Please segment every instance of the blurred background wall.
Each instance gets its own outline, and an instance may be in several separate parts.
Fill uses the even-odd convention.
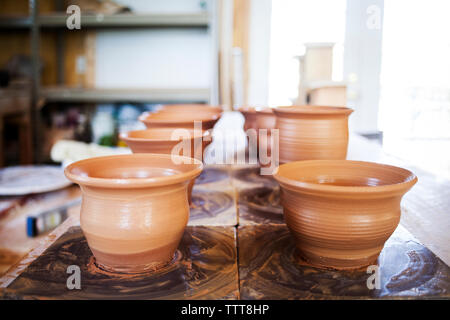
[[[0,4],[0,69],[13,73],[9,83],[0,90],[1,108],[1,165],[49,161],[49,151],[53,143],[61,139],[73,139],[115,146],[121,143],[114,139],[118,132],[139,127],[136,115],[161,103],[204,103],[219,104],[228,110],[244,105],[274,106],[294,104],[313,104],[346,105],[355,109],[351,117],[351,129],[383,144],[384,150],[399,157],[408,158],[429,169],[450,175],[450,41],[447,33],[450,27],[446,14],[450,8],[450,2],[443,0],[184,0],[49,1],[2,0]],[[66,23],[68,2],[80,5],[83,17],[81,30],[67,30]],[[121,20],[122,11],[127,11],[129,18]],[[39,4],[34,12],[29,4]],[[116,6],[104,7],[104,1]],[[39,23],[34,23],[33,11]]]

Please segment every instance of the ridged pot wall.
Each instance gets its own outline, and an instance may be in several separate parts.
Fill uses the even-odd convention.
[[[187,149],[185,150],[178,148],[179,153],[175,155],[185,155],[202,161],[204,151],[208,145],[212,142],[212,139],[209,131],[203,131],[197,132],[191,129],[157,128],[152,129],[131,131],[120,134],[120,138],[129,146],[133,153],[171,154],[176,146],[182,146]],[[195,181],[195,179],[189,182],[188,191],[189,202],[191,205],[192,199],[192,192]],[[175,130],[176,130],[185,135],[173,135]],[[187,153],[189,150],[189,155],[181,153],[183,152]]]
[[[281,185],[281,203],[284,209],[285,221],[293,236],[300,255],[313,265],[338,269],[355,268],[374,264],[386,241],[398,226],[401,212],[400,205],[402,196],[416,183],[417,179],[412,173],[404,169],[375,163],[340,160],[314,160],[293,162],[280,166],[274,177]]]
[[[155,269],[167,263],[171,260],[180,241],[189,218],[189,210],[187,190],[189,183],[201,173],[202,165],[200,161],[185,157],[176,157],[181,164],[175,164],[171,155],[155,154],[130,154],[86,159],[71,164],[64,170],[68,179],[80,185],[82,193],[82,202],[80,218],[81,227],[98,265],[104,269],[117,272],[137,273]]]
[[[348,140],[349,135],[348,130],[348,118],[353,110],[346,108],[310,106],[296,106],[292,107],[281,107],[274,109],[276,116],[276,128],[279,129],[279,149],[280,163],[284,163],[301,160],[324,159],[345,159],[347,154]]]
[[[170,187],[143,188],[118,192],[113,190],[91,187],[82,187],[83,197],[83,202],[81,210],[80,224],[92,252],[100,266],[108,270],[127,272],[138,272],[142,270],[155,268],[171,260],[180,241],[189,218],[189,208],[186,196],[187,183],[181,183]]]

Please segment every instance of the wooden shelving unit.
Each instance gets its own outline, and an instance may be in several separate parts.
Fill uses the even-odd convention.
[[[67,15],[62,7],[57,5],[56,9],[63,12],[39,15],[39,0],[29,0],[29,14],[20,16],[8,15],[0,16],[0,31],[23,30],[30,32],[30,49],[33,65],[33,81],[31,93],[31,113],[33,121],[33,142],[36,156],[40,147],[40,135],[38,131],[40,120],[40,109],[47,103],[112,103],[116,102],[155,103],[178,102],[207,103],[218,104],[219,66],[218,56],[219,48],[217,20],[218,14],[218,7],[213,0],[209,9],[193,13],[177,14],[158,13],[152,14],[139,14],[131,13],[111,15],[95,14],[81,14],[81,29],[99,29],[106,28],[117,29],[126,28],[130,30],[146,28],[152,29],[161,28],[185,28],[206,29],[211,39],[212,55],[212,79],[210,88],[173,88],[169,89],[155,88],[130,89],[126,88],[109,89],[95,88],[68,88],[59,80],[58,87],[41,87],[39,71],[39,44],[42,30],[57,30],[59,39],[67,29],[66,24]],[[58,69],[62,71],[63,66],[60,51],[57,59]],[[61,47],[63,42],[57,43]],[[36,161],[40,160],[38,155]]]
[[[30,28],[30,27],[32,23],[32,19],[28,16],[20,16],[4,15],[0,15],[0,28],[3,29],[26,29]]]
[[[91,14],[81,16],[81,24],[82,28],[171,28],[207,28],[209,25],[209,17],[207,12],[201,12],[190,14],[119,14],[115,15]],[[30,28],[32,24],[32,19],[27,16],[22,16],[0,15],[0,28],[7,29]],[[66,23],[67,15],[56,13],[55,14],[39,15],[36,23],[42,28],[66,28]]]
[[[174,89],[170,88],[135,89],[125,88],[102,88],[88,89],[78,88],[56,87],[41,88],[41,96],[48,102],[75,103],[75,102],[84,103],[106,103],[119,102],[142,103],[155,101],[164,103],[191,102],[204,102],[209,100],[209,88],[178,88]]]

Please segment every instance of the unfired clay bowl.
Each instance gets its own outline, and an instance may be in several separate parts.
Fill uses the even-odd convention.
[[[258,154],[261,155],[261,151],[265,152],[270,159],[272,147],[271,142],[271,130],[276,128],[276,117],[274,113],[272,108],[256,108],[256,126],[258,130],[258,134],[257,138],[258,144]],[[271,163],[263,164],[260,158],[260,165],[263,167],[269,166]],[[267,129],[266,134],[259,130],[262,129]]]
[[[179,106],[166,107],[152,113],[148,112],[143,113],[138,119],[145,124],[147,128],[163,127],[180,128],[194,129],[194,121],[201,121],[203,131],[206,130],[212,129],[221,116],[222,112],[215,107],[209,107],[194,105],[193,107],[189,107],[189,105],[181,105]]]
[[[177,155],[182,155],[192,157],[201,161],[203,158],[203,152],[206,147],[211,141],[211,136],[209,131],[198,131],[190,129],[160,128],[154,128],[152,129],[131,131],[120,134],[120,139],[124,141],[131,149],[133,153],[147,153],[170,154],[173,152]],[[191,203],[192,190],[195,182],[195,179],[189,183],[188,189],[189,203]],[[191,154],[182,154],[187,151]],[[174,149],[177,145],[181,148]]]
[[[245,121],[244,124],[244,131],[246,131],[249,129],[257,129],[256,118],[256,112],[255,108],[251,107],[242,107],[237,110],[244,116]]]
[[[277,118],[276,122],[276,126],[279,130],[279,151],[280,163],[284,163],[301,160],[311,160],[320,159],[333,160],[346,159],[348,143],[348,117],[353,111],[352,109],[341,107],[311,106],[292,106],[288,107],[280,107],[273,109]]]
[[[281,185],[281,203],[284,209],[284,217],[287,225],[295,239],[299,253],[307,261],[316,266],[340,269],[352,269],[374,264],[386,241],[397,227],[400,219],[400,203],[403,196],[417,181],[417,177],[408,170],[392,166],[368,162],[337,160],[312,160],[293,162],[282,165],[275,171],[274,177]]]
[[[131,154],[92,158],[75,162],[66,167],[65,172],[68,179],[80,185],[82,193],[81,226],[90,248],[95,257],[97,265],[106,270],[117,272],[138,273],[156,269],[171,261],[180,241],[189,218],[189,209],[187,193],[188,183],[202,172],[202,163],[195,159],[178,156],[176,160],[185,164],[175,164],[171,155],[155,154]]]
[[[209,131],[197,131],[192,129],[176,128],[155,128],[151,129],[130,131],[120,134],[120,139],[124,141],[131,149],[135,153],[155,153],[170,154],[175,146],[179,145],[180,142],[186,143],[191,146],[190,155],[184,154],[185,156],[189,156],[202,161],[202,154],[205,144],[209,144],[211,140],[211,136]],[[179,150],[181,156],[183,150]]]
[[[215,106],[203,104],[175,104],[171,105],[164,105],[157,111],[160,112],[178,112],[195,113],[215,115],[219,117],[220,117],[223,111],[223,109],[219,106]]]
[[[272,108],[257,108],[255,109],[256,113],[256,127],[259,129],[269,129],[267,130],[274,129],[276,126],[276,117]]]

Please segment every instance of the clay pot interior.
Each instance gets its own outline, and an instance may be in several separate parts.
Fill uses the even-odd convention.
[[[278,107],[273,110],[276,116],[276,128],[279,129],[279,151],[280,163],[287,163],[292,161],[321,159],[328,160],[346,160],[348,143],[348,117],[354,110],[343,107],[313,106],[288,106],[286,107]]]
[[[120,134],[120,138],[131,148],[134,153],[157,153],[170,154],[175,146],[181,142],[188,143],[191,147],[190,154],[183,154],[181,148],[179,155],[183,155],[193,157],[202,161],[203,150],[206,144],[211,142],[212,137],[211,136],[210,131],[206,131],[181,128],[153,128],[151,129],[130,131]],[[193,150],[195,146],[199,150]]]
[[[197,160],[185,157],[160,154],[132,154],[92,158],[76,162],[66,167],[65,172],[68,179],[80,185],[83,197],[80,220],[82,229],[98,265],[103,269],[116,272],[137,273],[156,269],[171,261],[188,221],[189,211],[187,192],[188,184],[202,172],[202,163]]]
[[[281,185],[281,203],[284,209],[285,220],[294,238],[301,257],[315,266],[339,269],[352,269],[374,264],[386,241],[397,227],[400,219],[400,202],[402,197],[417,181],[416,176],[408,170],[392,166],[360,161],[332,160],[312,160],[292,162],[282,165],[276,170],[274,177]]]

